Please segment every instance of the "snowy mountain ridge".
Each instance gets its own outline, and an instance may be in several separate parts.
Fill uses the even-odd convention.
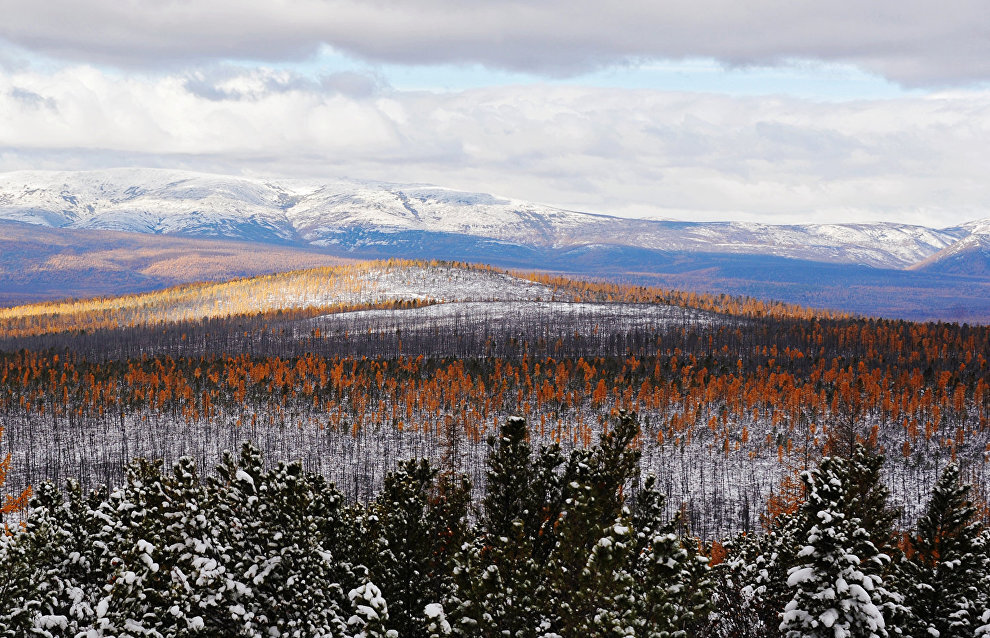
[[[349,250],[375,245],[386,251],[392,240],[422,235],[435,242],[450,238],[539,249],[573,249],[605,245],[657,251],[765,255],[823,262],[903,269],[923,261],[972,235],[990,233],[990,218],[943,230],[895,223],[776,225],[736,222],[684,222],[632,219],[571,211],[493,195],[458,191],[435,186],[348,180],[317,181],[260,179],[159,169],[129,168],[74,172],[23,171],[0,174],[0,219],[58,228],[111,230],[248,240]]]

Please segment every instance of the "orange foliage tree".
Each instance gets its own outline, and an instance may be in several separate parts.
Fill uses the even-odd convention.
[[[18,496],[6,495],[0,508],[0,521],[3,521],[6,529],[6,521],[11,517],[22,514],[26,511],[28,503],[32,493],[32,489],[29,485]],[[0,490],[2,490],[6,482],[11,463],[11,455],[9,452],[0,463]],[[0,425],[0,442],[3,438],[4,428]]]

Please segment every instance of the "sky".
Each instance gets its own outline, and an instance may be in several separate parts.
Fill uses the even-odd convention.
[[[943,227],[990,216],[990,15],[983,0],[664,0],[608,2],[584,0],[111,0],[0,0],[0,171],[151,166],[264,177],[347,178],[426,183],[535,201],[565,208],[624,216],[692,220],[742,220],[772,223],[895,221]]]

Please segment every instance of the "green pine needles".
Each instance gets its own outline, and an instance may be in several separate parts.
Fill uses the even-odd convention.
[[[87,493],[71,480],[62,491],[49,483],[39,486],[23,528],[0,537],[0,636],[62,638],[296,637],[301,638],[756,638],[953,638],[990,636],[990,543],[956,465],[945,468],[914,531],[901,535],[882,479],[883,457],[857,444],[848,457],[830,456],[802,475],[804,490],[800,502],[769,519],[767,533],[744,535],[714,547],[692,538],[681,515],[672,516],[654,478],[639,476],[638,421],[622,412],[596,445],[565,452],[557,445],[533,447],[525,420],[512,417],[489,443],[487,472],[477,502],[466,476],[419,459],[401,462],[369,503],[349,503],[335,487],[297,463],[266,466],[257,447],[245,443],[239,456],[227,455],[205,479],[188,457],[167,473],[160,463],[139,459],[130,466],[124,486]]]

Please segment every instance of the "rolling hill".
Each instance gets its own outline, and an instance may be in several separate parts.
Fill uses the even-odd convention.
[[[704,292],[741,294],[880,316],[984,322],[990,320],[990,280],[986,273],[986,242],[990,232],[988,219],[942,229],[890,223],[788,225],[637,220],[569,211],[508,198],[423,185],[400,185],[381,182],[268,180],[153,169],[116,169],[85,172],[17,172],[0,175],[0,265],[9,276],[0,287],[0,302],[144,291],[186,281],[255,274],[318,265],[323,255],[352,259],[406,258],[455,260],[666,285]],[[218,273],[210,274],[210,250],[223,255]],[[226,246],[189,243],[191,239],[240,242]],[[172,257],[133,257],[156,248]]]

